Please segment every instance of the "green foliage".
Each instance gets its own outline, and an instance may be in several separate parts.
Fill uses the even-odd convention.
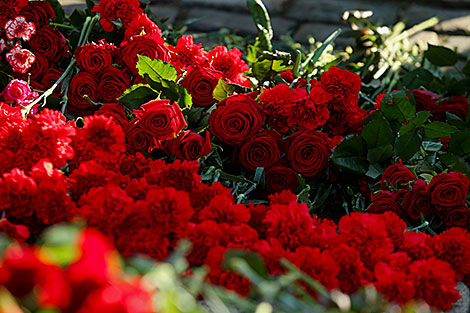
[[[332,162],[337,166],[344,169],[350,170],[354,172],[361,173],[365,173],[369,166],[367,159],[367,143],[362,136],[356,135],[350,135],[343,139],[340,145],[336,146],[331,157]]]
[[[436,46],[428,43],[428,49],[424,53],[425,58],[433,64],[437,66],[452,66],[456,64],[458,60],[458,55],[452,50],[448,48],[441,46]]]
[[[160,93],[154,90],[147,84],[136,84],[127,89],[120,97],[118,100],[121,100],[124,105],[130,109],[135,110],[139,110],[141,105],[146,103],[159,97]]]
[[[273,37],[273,32],[271,24],[269,15],[266,8],[261,0],[247,0],[247,5],[249,9],[255,24],[258,31],[259,48],[270,51],[272,50],[272,45],[271,41]]]

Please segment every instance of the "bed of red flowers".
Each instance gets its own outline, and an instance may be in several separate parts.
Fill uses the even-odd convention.
[[[378,95],[374,102],[365,96],[360,75],[333,65],[317,70],[310,69],[322,52],[292,60],[290,54],[272,50],[268,28],[259,23],[260,36],[245,59],[237,48],[216,47],[207,51],[188,34],[175,38],[144,13],[145,5],[136,0],[101,0],[96,4],[88,0],[88,11],[77,10],[67,18],[56,1],[15,1],[0,1],[2,92],[0,96],[0,229],[18,242],[5,249],[0,266],[0,284],[20,303],[27,307],[32,294],[37,308],[54,308],[63,312],[153,312],[152,296],[139,279],[123,278],[122,270],[113,270],[109,260],[115,255],[112,245],[124,257],[142,254],[161,262],[176,250],[182,239],[190,239],[192,248],[186,255],[190,269],[207,266],[206,280],[250,298],[257,283],[221,265],[226,254],[233,249],[256,253],[261,257],[271,278],[287,272],[281,260],[287,260],[328,289],[353,294],[363,287],[372,285],[390,301],[402,305],[421,299],[436,309],[447,310],[460,298],[456,283],[470,284],[470,213],[467,204],[469,166],[466,161],[469,145],[468,90],[459,95],[431,92],[417,86]],[[48,261],[34,245],[50,225],[85,220],[89,229],[82,233],[79,257],[65,265]],[[266,12],[260,1],[248,1],[249,5]],[[316,298],[317,291],[302,283],[304,289]],[[433,50],[426,57],[433,61]]]

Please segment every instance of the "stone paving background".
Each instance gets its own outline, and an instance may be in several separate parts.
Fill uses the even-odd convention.
[[[344,11],[357,9],[372,10],[374,14],[371,20],[386,25],[392,25],[402,20],[411,26],[434,16],[440,17],[441,22],[429,31],[422,32],[414,39],[435,44],[440,44],[453,48],[457,48],[459,52],[470,55],[470,0],[427,0],[417,1],[395,0],[263,0],[270,14],[275,35],[278,36],[289,33],[297,41],[305,43],[309,35],[321,41],[337,28],[347,29],[349,27],[341,22],[341,16]],[[223,27],[244,35],[256,35],[257,31],[246,6],[246,0],[152,0],[151,9],[159,18],[167,17],[170,23],[174,23],[188,19],[202,17],[202,19],[190,25],[189,31],[202,32],[215,31]],[[70,10],[75,7],[84,5],[85,0],[59,0]],[[340,45],[348,44],[348,39],[339,37],[336,42]]]

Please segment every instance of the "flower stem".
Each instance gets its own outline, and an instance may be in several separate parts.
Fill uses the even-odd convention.
[[[75,27],[71,25],[67,25],[58,23],[54,23],[50,22],[49,25],[52,26],[64,28],[69,29],[75,29]]]

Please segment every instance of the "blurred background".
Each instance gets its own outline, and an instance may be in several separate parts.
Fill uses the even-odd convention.
[[[370,0],[263,0],[270,14],[276,40],[292,40],[306,45],[314,40],[322,41],[337,28],[350,29],[342,19],[343,12],[351,10],[364,10],[374,12],[370,20],[377,24],[390,26],[400,21],[405,22],[408,28],[436,15],[441,21],[432,28],[414,35],[411,41],[420,41],[437,45],[443,45],[466,55],[470,55],[470,0],[433,0],[415,1],[393,0],[384,1]],[[190,32],[203,33],[224,31],[244,36],[257,36],[257,31],[246,6],[246,0],[151,0],[150,6],[154,14],[160,19],[165,18],[168,24],[176,24],[184,22]],[[85,0],[60,0],[68,12],[72,12],[74,8],[85,6]],[[354,44],[354,39],[349,37],[345,31],[335,42],[337,46],[342,47]]]

